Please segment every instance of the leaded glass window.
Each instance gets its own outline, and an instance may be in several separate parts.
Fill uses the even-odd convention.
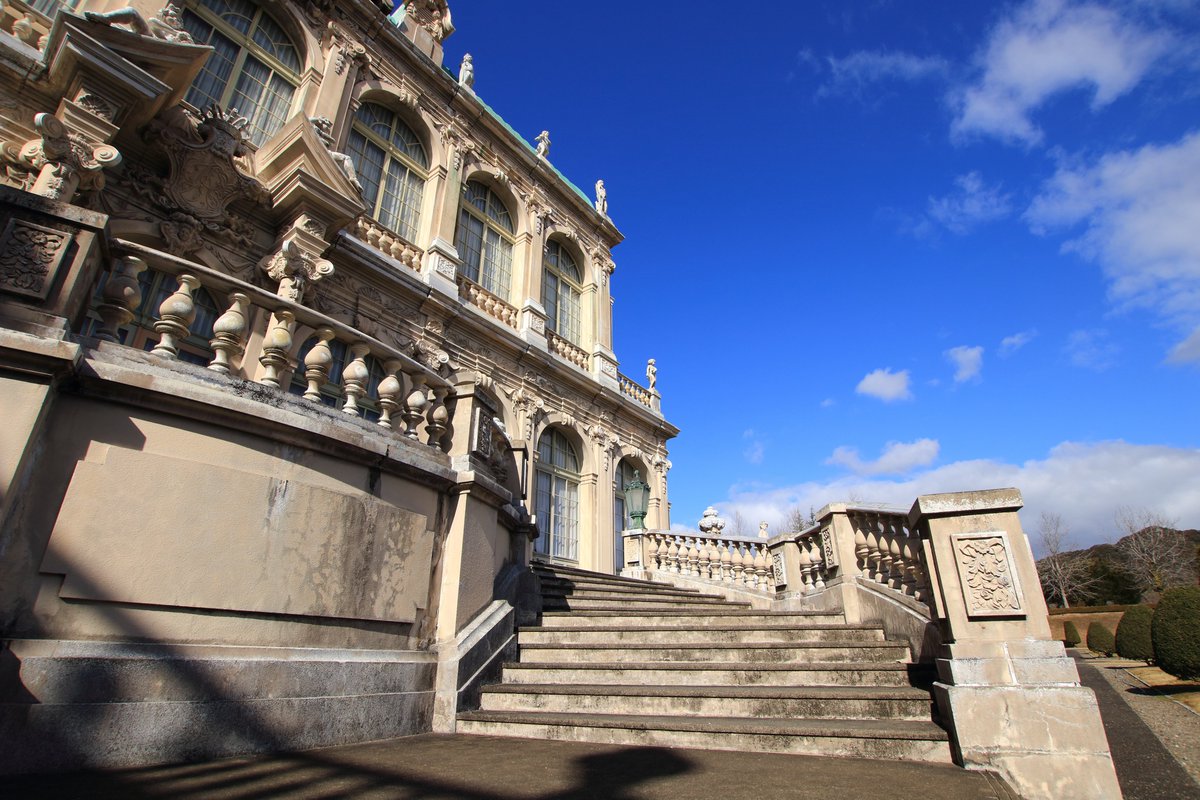
[[[547,327],[573,343],[580,344],[581,325],[580,318],[580,285],[582,281],[582,274],[574,258],[558,241],[552,240],[546,246],[543,264],[543,304],[548,315]]]
[[[468,181],[465,186],[455,244],[462,262],[460,273],[507,301],[512,275],[512,259],[514,226],[508,210],[500,200],[487,186],[475,181]]]
[[[364,198],[372,207],[371,212],[377,221],[415,244],[417,237],[428,159],[425,149],[417,135],[391,110],[373,103],[365,103],[357,110],[347,144],[347,152],[354,161],[357,175],[364,189]]]
[[[226,110],[235,109],[248,120],[248,132],[252,142],[259,146],[283,125],[289,115],[301,68],[301,59],[298,51],[282,28],[260,8],[249,0],[200,0],[184,11],[183,24],[196,43],[212,46],[214,51],[194,81],[186,97],[188,102],[201,109],[216,103]]]
[[[578,561],[579,494],[580,464],[575,449],[565,435],[557,429],[549,428],[539,437],[535,495],[535,510],[541,535],[536,541],[536,551],[553,558]]]

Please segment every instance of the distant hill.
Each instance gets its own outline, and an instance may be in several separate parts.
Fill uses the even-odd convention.
[[[1071,604],[1086,604],[1103,605],[1109,603],[1121,605],[1157,600],[1157,597],[1143,596],[1128,568],[1127,560],[1122,550],[1124,543],[1133,538],[1147,536],[1147,528],[1124,537],[1114,543],[1101,543],[1086,549],[1063,553],[1065,557],[1082,557],[1090,563],[1091,586],[1078,597],[1071,596]],[[1179,566],[1180,572],[1190,577],[1191,583],[1195,584],[1200,576],[1200,529],[1167,529],[1185,538],[1186,544],[1183,549],[1184,563]]]

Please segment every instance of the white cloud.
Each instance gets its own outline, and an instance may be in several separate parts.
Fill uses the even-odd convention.
[[[1118,505],[1151,508],[1179,521],[1182,528],[1200,528],[1200,450],[1109,441],[1094,443],[1067,442],[1054,447],[1045,458],[1014,464],[992,460],[973,460],[950,463],[911,477],[895,480],[847,476],[824,482],[814,481],[773,488],[731,488],[728,501],[720,504],[728,516],[739,510],[746,519],[767,520],[775,529],[789,508],[818,508],[830,502],[850,500],[886,503],[906,509],[922,494],[1015,486],[1022,491],[1026,505],[1021,514],[1026,531],[1032,531],[1042,511],[1059,512],[1083,546],[1116,539],[1113,516]]]
[[[1138,150],[1109,153],[1090,165],[1061,168],[1043,187],[1024,216],[1036,233],[1043,233],[1052,228],[1084,227],[1082,233],[1063,247],[1101,265],[1113,300],[1154,309],[1170,323],[1191,336],[1176,347],[1171,359],[1182,361],[1200,361],[1200,341],[1196,340],[1200,323],[1200,163],[1200,130],[1168,145],[1146,145]]]
[[[836,406],[836,401],[832,398],[826,398],[820,402],[820,408],[830,408]]]
[[[1030,0],[995,27],[979,60],[983,72],[977,82],[961,91],[955,99],[957,115],[951,131],[957,135],[981,134],[1029,144],[1040,142],[1042,134],[1030,115],[1050,97],[1067,89],[1091,89],[1093,110],[1105,106],[1136,86],[1159,58],[1168,53],[1173,38],[1165,33],[1147,30],[1134,21],[1096,3],[1067,0]]]
[[[843,466],[858,475],[904,475],[919,467],[928,466],[936,459],[940,449],[939,441],[933,439],[923,438],[909,443],[892,441],[887,443],[880,457],[874,461],[864,462],[856,448],[844,446],[837,447],[825,463]]]
[[[928,201],[927,217],[956,234],[964,235],[979,224],[1002,219],[1011,213],[1011,195],[1002,192],[1000,185],[986,186],[978,172],[973,171],[955,178],[956,190],[941,198],[930,197]]]
[[[1001,340],[998,353],[1002,358],[1006,358],[1012,355],[1034,339],[1039,334],[1035,329],[1031,329],[1008,336]]]
[[[754,429],[748,429],[743,432],[743,439],[750,441],[743,452],[743,456],[748,463],[757,465],[762,463],[765,453],[765,445],[756,435]]]
[[[818,90],[818,96],[835,95],[860,96],[869,85],[889,81],[914,81],[944,76],[949,66],[945,60],[937,57],[925,57],[899,52],[875,51],[859,51],[844,57],[830,57],[826,59],[830,69],[830,80]]]
[[[909,388],[910,376],[907,370],[894,373],[888,368],[874,370],[863,378],[856,387],[857,393],[877,398],[885,402],[889,402],[912,399],[913,396]]]
[[[950,362],[954,364],[956,369],[954,377],[955,383],[962,383],[973,380],[978,380],[982,369],[984,348],[980,346],[958,346],[947,350],[944,354]]]
[[[1107,331],[1096,329],[1094,330],[1076,330],[1070,334],[1064,349],[1072,365],[1101,372],[1115,365],[1120,349],[1116,344],[1110,341]]]

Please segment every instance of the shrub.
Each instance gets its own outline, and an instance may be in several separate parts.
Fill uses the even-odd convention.
[[[1077,628],[1072,620],[1064,622],[1064,643],[1066,647],[1074,647],[1080,644],[1082,640]]]
[[[1164,593],[1153,615],[1151,626],[1154,659],[1159,667],[1169,674],[1182,679],[1200,679],[1200,585],[1170,589]]]
[[[1154,657],[1151,635],[1151,623],[1153,612],[1149,606],[1139,604],[1124,613],[1116,629],[1115,642],[1116,652],[1124,658],[1142,660],[1149,663]]]
[[[1089,650],[1111,656],[1115,650],[1115,642],[1112,632],[1100,622],[1097,621],[1090,624],[1087,631],[1087,646]]]

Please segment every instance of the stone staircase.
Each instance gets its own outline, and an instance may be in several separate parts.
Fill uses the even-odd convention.
[[[951,762],[949,736],[932,718],[931,673],[909,662],[908,645],[887,642],[879,625],[847,625],[839,612],[768,612],[699,591],[558,566],[535,564],[543,597],[543,624],[518,630],[520,662],[505,664],[502,684],[483,687],[480,710],[458,714],[460,733],[610,743]]]

